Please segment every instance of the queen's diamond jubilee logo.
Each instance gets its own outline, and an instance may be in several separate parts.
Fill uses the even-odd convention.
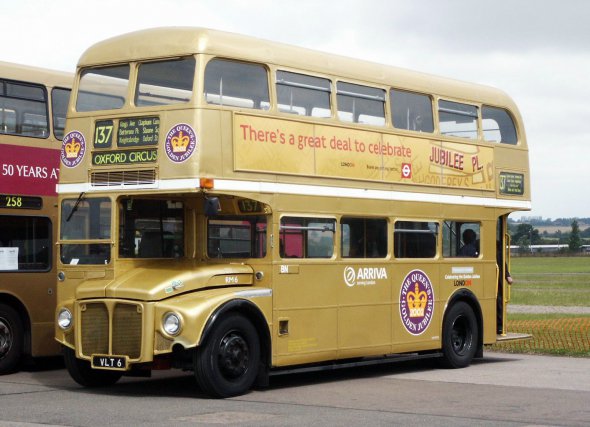
[[[60,155],[62,164],[67,167],[72,168],[77,166],[82,160],[85,154],[86,144],[84,136],[78,131],[72,131],[63,137],[62,144],[61,153]]]
[[[197,147],[197,141],[196,134],[191,126],[187,124],[177,124],[170,129],[166,136],[165,149],[168,158],[174,162],[179,163],[186,161],[193,153]]]
[[[430,280],[426,274],[420,270],[414,270],[407,274],[402,284],[400,295],[400,314],[402,322],[407,331],[413,335],[420,335],[427,329],[433,317],[434,305],[434,291]]]

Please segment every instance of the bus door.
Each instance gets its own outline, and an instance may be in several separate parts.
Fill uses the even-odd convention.
[[[498,218],[497,224],[496,243],[496,254],[498,274],[496,301],[496,325],[498,334],[503,334],[506,330],[505,326],[507,302],[510,300],[510,285],[512,281],[510,274],[510,237],[507,231],[507,215]]]

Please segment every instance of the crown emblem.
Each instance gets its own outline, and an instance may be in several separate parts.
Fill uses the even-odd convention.
[[[172,151],[175,153],[182,153],[186,152],[188,146],[190,141],[190,139],[188,135],[183,135],[183,131],[180,131],[178,136],[176,136],[171,139]]]
[[[81,148],[81,144],[74,139],[76,138],[73,138],[71,142],[66,143],[64,148],[65,150],[65,157],[69,159],[73,159],[77,158]]]
[[[411,317],[423,317],[425,310],[427,302],[427,293],[424,291],[420,291],[418,283],[415,283],[415,292],[408,292],[407,297],[407,301],[409,309],[410,314],[408,315]]]

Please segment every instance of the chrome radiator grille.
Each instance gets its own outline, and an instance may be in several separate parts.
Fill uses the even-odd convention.
[[[116,355],[127,356],[131,359],[136,359],[140,357],[142,344],[142,310],[140,304],[114,303],[110,307],[102,302],[82,303],[81,310],[81,353],[88,357],[94,354]]]

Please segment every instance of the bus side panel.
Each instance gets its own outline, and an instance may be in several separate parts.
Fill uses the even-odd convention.
[[[394,352],[398,353],[413,351],[422,351],[440,348],[441,338],[441,325],[446,297],[440,286],[439,275],[439,265],[431,261],[424,260],[420,262],[415,260],[409,263],[405,260],[396,265],[393,282],[393,302]]]

